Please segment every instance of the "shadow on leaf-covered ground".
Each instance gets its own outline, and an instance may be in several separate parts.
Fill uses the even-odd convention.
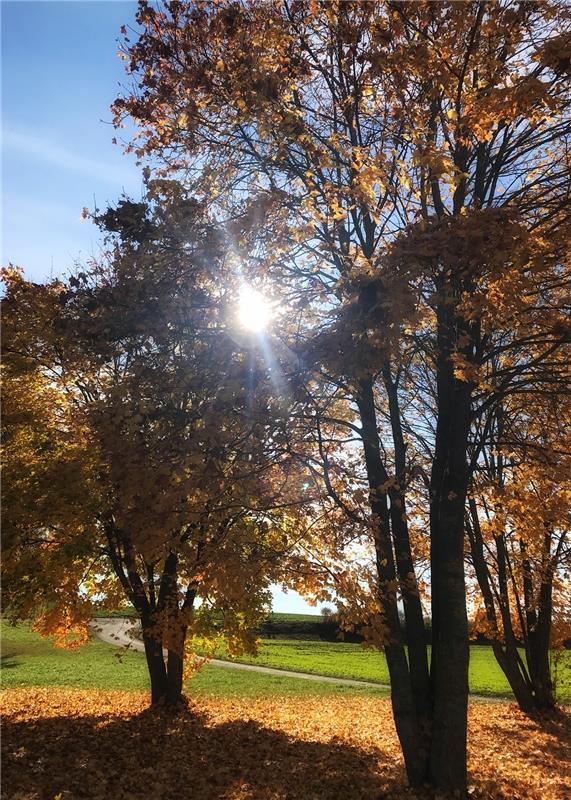
[[[7,719],[4,724],[3,749],[3,796],[7,798],[21,797],[46,798],[126,798],[214,800],[218,798],[285,798],[289,800],[385,798],[388,792],[402,797],[402,774],[392,765],[385,767],[379,763],[378,753],[367,753],[342,743],[325,743],[298,740],[252,721],[234,720],[212,726],[202,714],[191,712],[170,720],[163,716],[145,712],[129,718],[107,719],[95,716],[56,717],[22,721]]]
[[[402,761],[388,698],[360,697],[200,697],[188,712],[174,717],[147,711],[147,693],[54,687],[29,687],[2,690],[0,700],[4,715],[2,743],[2,796],[10,800],[96,800],[191,800],[380,800],[437,797],[444,800],[443,794],[407,790],[401,765]],[[470,800],[568,800],[571,777],[568,741],[571,719],[564,711],[549,718],[531,719],[509,704],[475,703],[470,706],[469,745]]]

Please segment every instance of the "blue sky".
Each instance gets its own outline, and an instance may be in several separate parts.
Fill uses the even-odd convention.
[[[2,2],[2,186],[3,208],[2,263],[16,262],[35,280],[65,273],[76,260],[88,257],[97,247],[97,230],[89,223],[80,223],[83,206],[93,207],[95,197],[99,207],[115,200],[123,190],[136,197],[141,194],[141,178],[133,159],[122,154],[120,147],[112,144],[113,132],[109,107],[124,76],[123,63],[117,57],[119,27],[134,16],[136,5],[119,0],[103,2],[15,2]]]
[[[5,0],[1,3],[2,29],[2,235],[1,264],[11,262],[23,267],[27,276],[36,281],[66,274],[77,263],[98,252],[98,231],[88,222],[81,222],[82,207],[94,208],[94,200],[101,209],[125,192],[136,199],[141,196],[141,177],[133,158],[125,156],[112,139],[114,135],[109,108],[121,84],[128,81],[122,62],[117,56],[120,25],[134,21],[136,4],[122,0],[62,1]],[[298,594],[274,591],[274,610],[301,613],[317,613]]]

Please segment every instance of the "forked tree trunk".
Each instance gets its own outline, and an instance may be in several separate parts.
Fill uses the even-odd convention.
[[[521,670],[521,660],[516,648],[503,644],[495,639],[492,643],[492,648],[497,661],[507,679],[519,707],[524,713],[532,713],[535,709],[535,703],[529,682],[524,679]]]
[[[513,631],[509,610],[501,599],[499,611],[504,632],[503,643],[501,638],[498,614],[496,610],[496,602],[492,588],[490,575],[484,552],[484,543],[475,500],[470,496],[468,503],[467,529],[473,565],[478,583],[483,596],[486,618],[491,628],[493,640],[492,646],[495,657],[506,677],[519,706],[523,711],[528,712],[533,708],[533,699],[528,682],[521,671],[522,665],[517,648],[517,644]]]
[[[379,587],[379,598],[390,639],[384,648],[390,677],[392,710],[397,733],[403,754],[408,780],[413,787],[422,786],[428,779],[430,736],[430,702],[426,694],[422,694],[422,672],[426,665],[426,653],[422,654],[422,648],[418,647],[406,654],[398,611],[396,591],[397,571],[391,535],[391,516],[388,504],[388,493],[380,488],[387,482],[388,476],[382,461],[377,427],[372,380],[362,380],[357,403],[361,418],[364,453],[369,486],[371,491],[370,500]],[[409,609],[408,619],[414,616],[416,608],[413,604]],[[405,544],[401,527],[401,545]],[[428,679],[424,684],[428,692]]]
[[[184,661],[183,656],[186,633],[186,627],[182,625],[176,635],[177,641],[169,642],[170,646],[165,655],[163,648],[163,642],[153,629],[151,624],[143,624],[143,639],[147,664],[151,683],[151,706],[158,706],[175,708],[183,703],[183,671]]]
[[[172,551],[166,556],[159,584],[158,597],[156,589],[155,564],[145,563],[144,582],[139,571],[140,561],[137,557],[130,537],[126,531],[118,529],[112,516],[104,522],[104,528],[109,548],[109,555],[114,569],[127,597],[139,614],[145,654],[151,686],[151,705],[175,708],[183,703],[183,681],[184,649],[188,625],[182,621],[192,609],[198,585],[194,582],[187,587],[182,605],[179,609],[177,574],[178,558],[176,551]],[[165,613],[169,618],[168,641],[163,640],[162,625],[157,624],[157,619],[164,619]]]
[[[395,460],[396,487],[389,490],[391,522],[397,571],[403,600],[410,679],[420,733],[422,751],[428,753],[432,728],[432,692],[429,672],[426,633],[419,587],[417,582],[406,513],[405,483],[406,479],[406,446],[402,428],[401,412],[397,386],[392,377],[390,363],[386,363],[383,370],[383,377],[388,399]]]
[[[550,648],[553,602],[552,604],[553,572],[551,548],[552,543],[550,534],[547,530],[543,538],[542,562],[539,568],[540,586],[536,603],[534,603],[530,563],[526,560],[524,564],[524,598],[526,622],[525,627],[525,645],[529,675],[531,680],[534,703],[537,710],[552,710],[555,706],[555,697],[550,665]]]
[[[431,558],[433,629],[431,672],[428,679],[421,605],[410,596],[405,604],[406,633],[411,645],[407,660],[393,588],[398,574],[401,585],[414,570],[404,513],[404,493],[391,491],[391,507],[389,511],[386,491],[378,490],[389,478],[382,461],[371,380],[362,381],[357,402],[362,422],[365,459],[370,488],[381,603],[391,639],[385,648],[390,677],[394,719],[402,749],[409,782],[415,787],[427,782],[437,788],[465,793],[467,782],[466,756],[469,652],[464,570],[464,511],[468,479],[467,448],[471,406],[470,385],[455,379],[451,358],[457,333],[453,310],[447,304],[443,309],[439,332],[438,395],[438,418],[434,460],[431,478]],[[386,372],[385,383],[392,407],[393,437],[399,462],[404,458],[396,419],[398,398]]]

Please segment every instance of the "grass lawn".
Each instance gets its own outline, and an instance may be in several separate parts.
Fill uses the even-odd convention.
[[[145,661],[141,653],[124,651],[95,639],[77,651],[54,649],[50,640],[41,638],[24,625],[13,627],[2,621],[2,686],[7,687],[38,686],[64,686],[80,688],[147,689],[148,683]],[[366,649],[357,644],[294,640],[262,640],[258,657],[244,657],[236,660],[248,663],[325,675],[388,683],[388,672],[384,654]],[[192,678],[187,690],[191,695],[240,696],[342,694],[378,694],[375,689],[342,686],[279,676],[272,676],[206,665]],[[510,695],[509,687],[494,658],[491,648],[484,646],[472,646],[470,662],[470,685],[472,693],[494,695]],[[571,701],[571,651],[565,651],[560,656],[557,672],[559,700]],[[225,657],[223,650],[217,656]]]
[[[2,621],[1,625],[2,651],[2,688],[41,686],[62,686],[83,689],[95,688],[128,690],[147,689],[149,684],[143,653],[124,651],[95,639],[82,648],[73,651],[54,648],[50,640],[41,638],[25,625],[11,626]],[[351,687],[239,670],[206,665],[188,682],[187,691],[190,695],[227,697],[285,695],[365,695],[380,696],[386,692],[365,687]]]
[[[315,638],[278,638],[262,638],[258,657],[244,656],[233,660],[241,662],[295,671],[383,683],[390,682],[384,653],[365,649],[359,644],[323,641]],[[510,686],[497,663],[490,646],[472,644],[470,654],[469,682],[471,693],[495,696],[511,696]],[[554,653],[553,672],[556,683],[558,700],[565,702],[571,702],[571,650]],[[320,615],[272,613],[268,619],[275,623],[314,622],[322,619]],[[216,653],[216,657],[226,659],[228,655],[223,648]],[[133,616],[127,612],[118,611],[107,616]]]
[[[257,658],[245,657],[235,660],[267,666],[327,675],[388,683],[389,679],[387,664],[383,653],[367,649],[358,644],[325,642],[312,640],[295,640],[263,639]],[[470,667],[469,674],[471,693],[493,695],[511,695],[509,685],[495,659],[490,646],[473,645],[470,652]],[[571,700],[571,651],[564,651],[559,655],[556,675],[558,684],[558,695],[561,700]],[[224,651],[219,657],[225,657]]]

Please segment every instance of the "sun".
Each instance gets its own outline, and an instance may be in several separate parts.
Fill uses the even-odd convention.
[[[243,285],[240,289],[238,303],[238,320],[241,326],[252,332],[260,332],[267,327],[273,316],[271,304],[266,297],[256,290],[249,286]]]

